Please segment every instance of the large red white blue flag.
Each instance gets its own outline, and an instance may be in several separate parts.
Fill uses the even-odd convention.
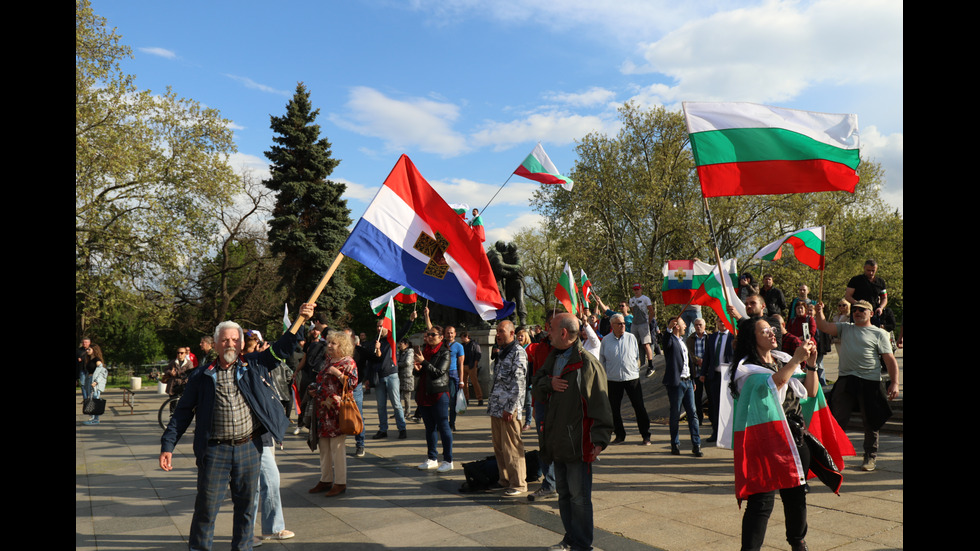
[[[422,176],[408,157],[402,155],[341,249],[341,253],[360,262],[384,279],[409,287],[420,296],[440,304],[477,313],[484,319],[501,319],[513,313],[514,303],[503,300],[482,244],[479,238]]]

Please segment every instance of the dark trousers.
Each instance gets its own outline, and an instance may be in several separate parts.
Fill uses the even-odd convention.
[[[832,414],[840,426],[845,430],[850,420],[852,412],[856,409],[860,410],[865,435],[863,444],[864,458],[876,458],[877,454],[879,438],[879,432],[870,428],[874,424],[869,418],[869,401],[877,399],[885,400],[879,395],[882,393],[880,381],[867,380],[854,376],[841,376],[835,383],[829,405]]]
[[[773,509],[776,491],[750,495],[746,500],[747,504],[742,523],[742,551],[760,550],[763,544],[769,519]],[[804,484],[793,488],[778,490],[783,506],[786,525],[786,539],[791,546],[802,542],[805,538],[808,529],[806,505],[806,494],[808,490],[808,485]],[[804,471],[808,470],[810,462],[809,449],[805,445],[798,447]]]
[[[637,421],[639,432],[644,440],[650,439],[650,420],[643,401],[642,390],[639,379],[628,381],[608,381],[609,399],[613,411],[614,433],[618,439],[624,439],[626,435],[621,412],[621,406],[624,392],[628,397],[633,408]]]

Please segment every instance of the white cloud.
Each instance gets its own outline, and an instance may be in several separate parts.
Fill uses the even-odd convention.
[[[258,90],[262,92],[280,95],[286,97],[292,97],[293,92],[285,90],[280,90],[273,87],[261,84],[249,78],[225,73],[224,76],[225,76],[239,82],[249,89]]]
[[[546,99],[570,105],[576,107],[589,107],[599,105],[607,104],[615,99],[615,92],[601,87],[592,87],[584,92],[578,93],[569,93],[559,92],[546,94]]]
[[[394,99],[372,88],[360,86],[351,89],[346,107],[348,112],[343,115],[331,114],[330,119],[339,126],[359,134],[382,139],[390,152],[401,152],[409,148],[417,148],[422,151],[449,157],[464,153],[469,149],[463,136],[451,128],[451,124],[459,117],[459,107],[451,103],[422,98]]]
[[[658,73],[671,79],[672,83],[652,85],[641,93],[653,103],[668,104],[683,100],[729,100],[775,102],[792,99],[808,88],[819,83],[834,85],[890,82],[900,88],[903,74],[903,3],[886,0],[849,1],[827,0],[808,3],[785,0],[769,0],[758,6],[719,12],[705,18],[688,22],[655,42],[641,45],[643,64],[626,61],[621,69],[626,73]]]
[[[591,132],[614,133],[618,130],[619,124],[613,117],[605,118],[593,115],[581,115],[563,111],[553,111],[548,113],[532,114],[526,117],[508,122],[487,121],[482,129],[472,135],[473,143],[478,146],[492,146],[495,151],[502,151],[519,144],[533,143],[540,141],[560,145],[567,145]]]
[[[495,208],[502,205],[514,205],[524,207],[528,205],[532,195],[537,186],[528,182],[521,182],[511,181],[498,195],[497,192],[503,183],[483,183],[463,178],[453,178],[448,181],[432,180],[428,183],[449,203],[463,203],[468,204],[470,209],[474,208],[483,209],[487,202],[497,193],[489,208]]]
[[[237,152],[231,154],[229,158],[229,164],[236,173],[240,173],[244,170],[250,171],[254,179],[258,181],[269,179],[271,175],[269,162],[266,158],[253,155]]]
[[[165,58],[168,59],[175,59],[178,57],[174,51],[163,48],[157,47],[145,47],[143,48],[138,48],[139,51],[147,54]]]
[[[484,220],[486,234],[488,243],[493,243],[499,240],[510,241],[514,238],[514,236],[524,228],[536,228],[541,226],[546,220],[542,215],[531,212],[526,212],[508,221],[505,227],[493,223],[493,214],[488,208],[489,217]]]
[[[885,185],[881,192],[884,199],[888,204],[900,211],[904,211],[904,138],[902,133],[895,133],[883,136],[875,126],[870,126],[861,130],[861,157],[867,160],[880,163],[885,172],[884,176]]]

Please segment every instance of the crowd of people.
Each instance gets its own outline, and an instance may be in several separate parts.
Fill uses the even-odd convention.
[[[343,409],[349,400],[363,413],[365,393],[375,391],[378,425],[372,440],[388,439],[390,405],[399,439],[407,438],[407,420],[424,425],[425,457],[417,468],[446,474],[454,470],[453,441],[457,409],[486,401],[498,478],[491,490],[532,501],[556,498],[566,534],[553,550],[592,548],[592,464],[607,447],[628,440],[621,410],[625,394],[634,412],[641,445],[651,446],[650,418],[645,408],[640,378],[654,375],[653,356],[664,354],[663,382],[669,399],[670,453],[680,455],[679,421],[685,413],[693,455],[700,458],[705,410],[712,432],[706,443],[718,442],[722,401],[728,392],[742,408],[753,408],[759,386],[771,386],[789,426],[800,417],[800,404],[826,385],[821,364],[825,354],[840,355],[839,374],[829,404],[836,421],[845,427],[852,412],[861,410],[865,424],[863,470],[875,470],[883,401],[898,396],[898,372],[888,332],[878,327],[887,321],[887,292],[872,260],[850,283],[832,313],[825,313],[825,304],[809,298],[805,284],[789,304],[768,273],[757,288],[751,275],[743,273],[738,291],[747,315],[739,321],[737,339],[720,319],[711,333],[701,317],[672,316],[658,331],[656,307],[637,284],[615,312],[594,295],[599,310],[578,315],[548,313],[543,326],[517,326],[506,320],[497,323],[490,358],[494,364],[490,387],[480,387],[481,345],[464,330],[457,343],[456,327],[433,325],[425,307],[422,346],[414,346],[409,339],[418,317],[415,310],[391,337],[379,320],[376,338],[328,326],[326,316],[304,303],[299,314],[312,322],[296,334],[287,331],[273,344],[231,322],[222,322],[211,336],[201,338],[201,359],[194,359],[188,347],[181,347],[163,375],[168,393],[182,395],[162,439],[160,467],[171,471],[173,448],[196,414],[194,449],[198,467],[198,491],[190,537],[191,548],[210,549],[215,516],[230,479],[235,507],[233,548],[248,548],[270,538],[287,539],[296,535],[286,528],[279,496],[279,473],[275,461],[275,443],[283,441],[292,411],[298,410],[293,435],[307,431],[309,448],[319,453],[319,477],[309,491],[332,499],[347,492],[347,436],[354,437],[354,457],[365,456],[367,426],[351,427]],[[806,475],[811,457],[806,446],[795,440],[803,478],[783,487],[744,490],[743,549],[760,548],[777,491],[786,511],[787,540],[793,549],[806,549]],[[78,370],[84,397],[104,390],[105,370],[99,347],[86,338],[79,349]],[[527,473],[522,432],[535,429],[540,447],[536,473]],[[881,392],[881,371],[889,374],[887,393]],[[528,475],[541,481],[539,488],[529,492]],[[737,454],[768,454],[770,450],[735,450]],[[257,520],[262,532],[252,533]]]

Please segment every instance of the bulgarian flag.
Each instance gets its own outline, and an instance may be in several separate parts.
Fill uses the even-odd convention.
[[[815,397],[801,399],[802,414],[808,431],[825,446],[839,472],[826,472],[819,474],[813,471],[820,468],[816,461],[811,461],[810,470],[804,472],[793,437],[785,417],[779,392],[772,379],[773,372],[763,367],[743,364],[737,368],[748,372],[740,394],[732,403],[731,432],[734,455],[736,498],[740,501],[753,494],[802,485],[807,478],[818,477],[836,493],[841,489],[842,477],[839,473],[844,467],[843,456],[856,454],[853,446],[830,412],[820,386]],[[801,380],[805,375],[799,372],[794,377]]]
[[[288,304],[284,304],[283,327],[284,327],[283,331],[286,332],[289,330],[292,324],[289,320],[288,309]]]
[[[417,302],[418,296],[414,291],[404,286],[399,286],[385,294],[370,301],[371,308],[376,315],[380,315],[386,308],[390,299],[392,299],[403,304],[413,304]]]
[[[395,318],[394,297],[390,297],[388,302],[382,322],[382,328],[387,329],[386,340],[390,346],[390,350],[393,363],[397,366],[397,352],[395,340]]]
[[[822,271],[825,267],[825,226],[820,226],[789,232],[779,239],[767,245],[756,254],[753,258],[772,261],[781,259],[782,245],[788,243],[793,247],[795,257],[801,262],[814,269]]]
[[[460,217],[461,219],[465,221],[470,209],[468,205],[464,203],[454,203],[449,205]]]
[[[712,271],[713,265],[694,260],[668,260],[664,265],[662,271],[663,276],[662,291],[662,297],[665,305],[676,304],[686,305],[693,297]]]
[[[734,334],[736,321],[729,311],[723,287],[727,287],[727,293],[732,305],[743,318],[747,316],[745,307],[734,288],[734,283],[737,278],[737,259],[730,259],[721,261],[726,272],[723,277],[718,274],[718,267],[714,266],[708,277],[703,280],[701,285],[697,290],[691,300],[691,304],[705,305],[711,307],[728,329]]]
[[[483,224],[482,218],[482,214],[478,215],[470,221],[470,225],[479,238],[481,242],[486,242],[486,237],[485,230]]]
[[[568,313],[579,314],[579,308],[577,296],[577,288],[570,266],[566,260],[565,266],[555,290],[555,296],[563,305]]]
[[[580,283],[582,288],[582,292],[583,300],[585,308],[591,308],[590,303],[591,287],[591,283],[589,279],[584,270],[581,270],[581,276]]]
[[[856,170],[860,160],[857,116],[853,114],[832,114],[794,110],[749,103],[726,102],[722,103],[684,102],[683,107],[696,166],[704,197],[743,195],[784,194],[842,190],[853,193],[858,179]]]
[[[522,163],[513,173],[525,178],[545,184],[560,184],[567,191],[571,191],[573,186],[573,182],[570,178],[560,175],[557,169],[548,156],[539,142],[533,150]]]

